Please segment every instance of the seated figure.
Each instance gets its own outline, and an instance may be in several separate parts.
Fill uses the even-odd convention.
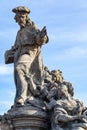
[[[59,85],[61,86],[56,87],[55,89],[57,96],[55,96],[60,98],[56,99],[55,99],[53,95],[50,95],[50,92],[48,93],[49,101],[46,105],[48,110],[50,111],[51,115],[51,129],[54,130],[87,130],[87,115],[86,117],[87,111],[85,107],[84,107],[82,102],[78,100],[74,99],[73,98],[66,85],[62,84]],[[52,91],[51,93],[53,94]]]

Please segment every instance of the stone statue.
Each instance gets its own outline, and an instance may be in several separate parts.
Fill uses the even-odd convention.
[[[56,88],[54,93],[50,92],[52,93],[51,96],[49,91],[48,95],[49,99],[49,103],[47,104],[46,105],[48,110],[50,110],[51,114],[51,129],[54,130],[86,130],[87,128],[87,110],[84,111],[85,107],[84,107],[82,102],[78,100],[72,99],[74,98],[70,96],[72,96],[71,93],[69,93],[67,86],[63,84],[62,84]],[[55,97],[55,91],[56,93],[56,99]],[[53,93],[54,95],[52,95]]]
[[[44,70],[45,75],[44,80],[44,88],[43,86],[42,94],[40,95],[44,96],[42,97],[46,99],[45,100],[47,99],[48,101],[48,98],[52,97],[52,96],[56,98],[57,97],[58,99],[59,95],[57,95],[56,91],[57,93],[56,88],[59,87],[62,83],[62,85],[66,85],[69,92],[72,98],[74,95],[74,89],[72,85],[72,83],[65,81],[63,76],[62,71],[58,70],[55,70],[49,71],[47,67],[45,67],[45,72]]]
[[[43,62],[41,56],[41,52],[40,50],[42,45],[48,42],[48,38],[46,30],[46,27],[44,27],[40,32],[40,30],[34,22],[32,22],[28,16],[28,15],[30,12],[30,10],[29,9],[25,7],[20,6],[15,8],[12,11],[16,14],[14,18],[17,23],[19,24],[20,28],[20,30],[18,31],[15,43],[10,50],[5,53],[6,61],[7,65],[9,63],[13,63],[14,61],[14,76],[16,88],[16,91],[15,104],[19,104],[24,105],[25,102],[27,98],[29,99],[30,97],[35,96],[36,88],[36,86],[37,84],[42,85],[43,83],[43,67],[44,69]],[[34,79],[32,79],[36,85],[31,86],[29,83],[30,79],[29,80],[30,76],[28,75],[33,75],[32,78]]]
[[[14,8],[12,11],[16,14],[14,18],[19,25],[20,29],[17,34],[15,43],[14,44],[11,48],[10,50],[6,51],[5,56],[5,63],[7,64],[14,63],[14,77],[16,89],[16,94],[14,104],[8,112],[2,116],[0,116],[0,126],[2,130],[56,130],[87,130],[87,107],[84,107],[83,103],[80,100],[74,99],[74,89],[72,83],[65,81],[61,70],[49,70],[48,67],[44,66],[43,63],[41,55],[41,47],[49,41],[47,33],[45,26],[42,30],[39,29],[35,23],[31,21],[28,15],[30,11],[27,7],[21,6]]]

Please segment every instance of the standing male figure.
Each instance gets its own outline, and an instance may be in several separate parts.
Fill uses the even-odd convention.
[[[31,96],[35,96],[35,93],[36,89],[34,84],[34,86],[30,86],[28,80],[28,78],[32,78],[35,84],[42,84],[43,74],[43,64],[41,56],[41,52],[40,50],[42,45],[48,42],[48,38],[45,26],[41,31],[39,29],[34,22],[32,22],[28,16],[28,15],[30,12],[31,11],[27,8],[23,6],[24,7],[21,6],[14,8],[12,11],[16,14],[14,19],[15,19],[18,24],[19,24],[20,28],[20,29],[17,34],[16,40],[14,45],[12,46],[11,51],[15,51],[14,56],[14,76],[16,88],[15,104],[19,104],[24,105],[25,102],[27,98],[30,98]],[[29,79],[30,82],[31,79]]]

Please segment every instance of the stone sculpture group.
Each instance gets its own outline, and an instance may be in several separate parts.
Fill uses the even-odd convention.
[[[16,93],[14,103],[10,110],[7,113],[0,117],[1,123],[1,129],[4,130],[32,130],[30,129],[36,130],[36,129],[40,130],[44,129],[59,130],[87,130],[87,109],[80,100],[74,99],[74,89],[71,83],[66,81],[65,81],[61,70],[55,70],[49,71],[48,67],[44,66],[43,61],[41,55],[41,49],[42,45],[46,44],[49,40],[45,26],[41,31],[35,23],[31,21],[28,15],[31,11],[26,7],[22,6],[18,6],[20,7],[17,7],[12,10],[15,14],[15,19],[18,24],[19,24],[20,28],[20,30],[18,31],[16,39],[14,44],[11,48],[11,49],[5,52],[5,63],[7,64],[14,63],[14,78],[16,89]]]

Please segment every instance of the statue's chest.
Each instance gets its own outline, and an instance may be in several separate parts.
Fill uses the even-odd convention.
[[[35,31],[33,28],[27,28],[29,29],[24,29],[20,30],[17,36],[17,43],[19,44],[20,43],[22,45],[28,44],[32,44],[34,39]]]

